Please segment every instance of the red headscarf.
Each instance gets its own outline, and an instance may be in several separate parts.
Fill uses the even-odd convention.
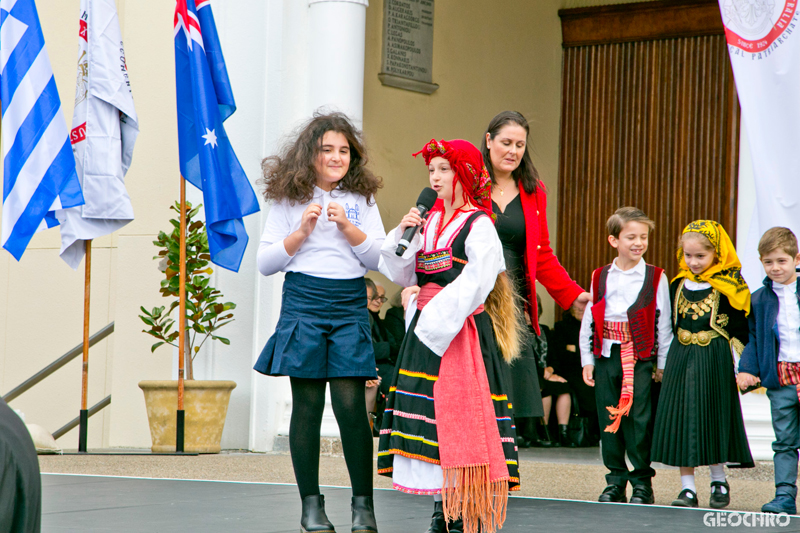
[[[442,157],[448,160],[455,172],[454,187],[456,182],[461,183],[464,203],[468,201],[490,216],[494,221],[495,217],[492,212],[491,193],[491,179],[484,163],[481,152],[471,143],[465,140],[439,141],[432,139],[420,152],[414,153],[414,157],[422,153],[426,164],[430,164],[431,158]],[[454,197],[450,203],[454,202]]]

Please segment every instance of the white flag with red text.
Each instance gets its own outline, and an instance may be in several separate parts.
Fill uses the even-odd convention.
[[[131,92],[115,1],[111,0],[81,0],[78,67],[75,107],[70,137],[78,174],[84,193],[85,205],[59,211],[57,215],[61,225],[61,257],[75,270],[85,254],[85,240],[97,238],[114,232],[133,220],[134,216],[130,198],[125,188],[124,177],[131,163],[134,145],[139,132],[138,121]]]
[[[797,0],[719,0],[720,8],[743,119],[751,152],[756,195],[755,206],[744,250],[740,250],[738,254],[743,264],[743,274],[752,291],[759,288],[764,275],[757,252],[758,241],[765,231],[774,226],[789,227],[797,236],[800,231],[800,16]]]

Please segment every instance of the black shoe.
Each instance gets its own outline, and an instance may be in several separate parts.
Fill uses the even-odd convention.
[[[447,529],[449,533],[463,533],[464,528],[463,525],[463,520],[460,518],[454,521],[450,521]]]
[[[575,443],[572,440],[569,435],[568,429],[568,425],[559,425],[559,442],[562,447],[568,447],[572,448],[576,447]]]
[[[535,445],[533,442],[529,440],[522,436],[517,436],[516,439],[516,443],[518,448],[528,448]]]
[[[551,437],[549,432],[549,428],[545,425],[541,425],[537,427],[539,428],[537,441],[532,441],[532,445],[538,447],[544,447],[548,448],[553,447],[559,447],[560,445],[557,440]]]
[[[716,481],[711,483],[711,491],[709,504],[711,508],[720,509],[728,506],[730,502],[730,488],[728,482],[718,482]],[[722,490],[722,487],[726,488],[724,494]]]
[[[334,525],[327,518],[324,507],[324,495],[312,495],[303,498],[302,503],[301,528],[301,533],[335,533]]]
[[[698,508],[698,502],[696,493],[690,489],[683,489],[679,494],[677,499],[673,500],[672,506]]]
[[[598,500],[599,502],[612,503],[626,503],[627,499],[625,491],[625,486],[610,484],[606,488],[600,496]]]
[[[632,495],[629,503],[636,504],[654,504],[654,496],[652,488],[648,486],[642,485],[634,485]]]
[[[374,504],[372,496],[353,496],[351,505],[352,515],[352,524],[351,533],[378,533],[377,525],[374,513]]]
[[[434,504],[434,509],[430,528],[428,529],[426,533],[446,533],[446,522],[444,517],[443,508],[443,503],[440,501],[435,501]]]

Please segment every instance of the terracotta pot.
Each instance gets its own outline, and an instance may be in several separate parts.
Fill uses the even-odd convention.
[[[220,453],[220,443],[228,408],[231,392],[236,386],[236,382],[221,380],[185,380],[184,385],[184,408],[185,412],[184,451],[200,453]],[[144,393],[152,441],[152,451],[156,453],[176,452],[176,421],[178,380],[163,380],[161,381],[142,381],[138,384]]]

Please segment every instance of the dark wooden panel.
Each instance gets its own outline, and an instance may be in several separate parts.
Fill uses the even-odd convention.
[[[642,209],[657,223],[645,260],[665,268],[670,278],[677,273],[676,244],[682,228],[694,219],[706,218],[720,221],[735,240],[739,110],[724,35],[702,36],[573,47],[564,49],[558,209],[558,256],[568,271],[583,287],[588,287],[592,270],[612,260],[615,254],[607,242],[605,221],[619,206],[632,205]]]
[[[562,24],[563,46],[568,47],[664,39],[710,35],[722,35],[724,31],[718,2],[714,0],[661,0],[663,1],[558,10]]]

